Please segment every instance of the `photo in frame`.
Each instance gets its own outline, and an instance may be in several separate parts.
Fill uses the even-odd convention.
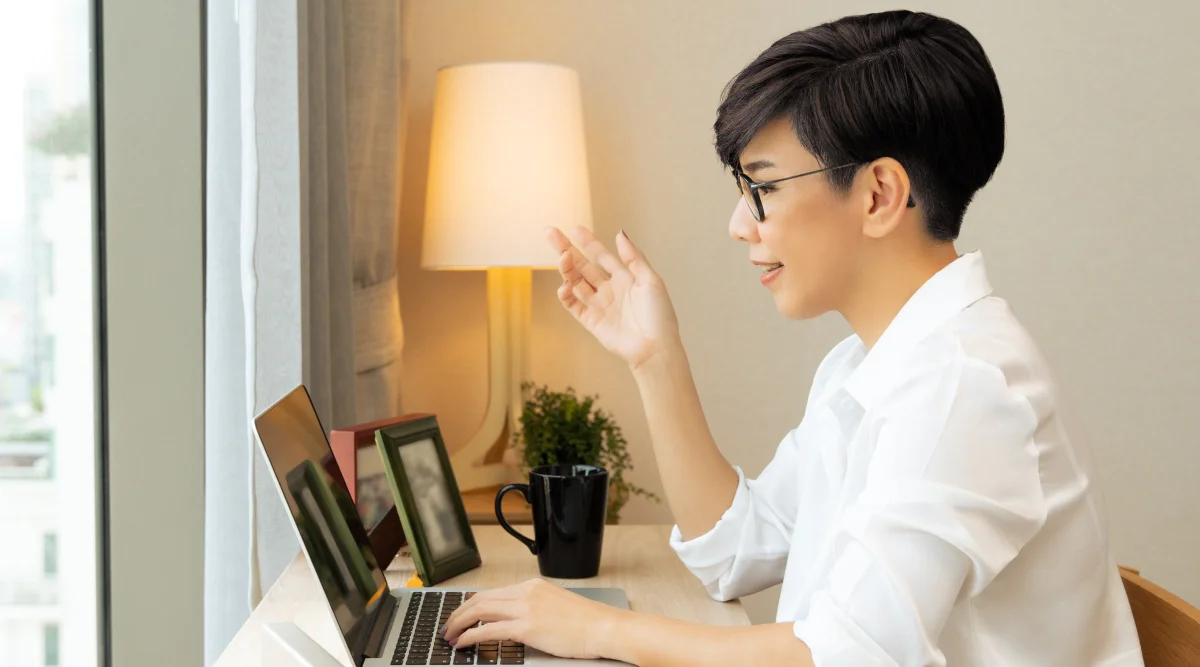
[[[331,430],[329,444],[365,528],[381,568],[386,569],[407,541],[402,525],[395,507],[395,502],[375,438],[375,430],[430,416],[424,413],[413,413],[387,419]]]
[[[436,418],[432,415],[377,429],[376,441],[404,532],[407,537],[418,573],[425,586],[432,586],[447,579],[479,566],[481,559]]]

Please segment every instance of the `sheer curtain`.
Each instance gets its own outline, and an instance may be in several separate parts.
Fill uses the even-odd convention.
[[[402,142],[401,101],[400,4],[396,2],[343,2],[336,0],[210,0],[208,7],[208,69],[207,148],[205,664],[212,664],[299,547],[252,431],[252,417],[298,383],[307,384],[326,429],[385,417],[397,413],[402,329],[395,266]]]

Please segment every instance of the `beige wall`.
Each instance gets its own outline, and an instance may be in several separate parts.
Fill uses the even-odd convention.
[[[1009,146],[994,181],[980,193],[968,214],[960,250],[983,249],[996,287],[1041,343],[1090,433],[1099,481],[1106,492],[1116,556],[1200,604],[1200,483],[1200,354],[1194,329],[1200,325],[1200,220],[1197,215],[1200,98],[1194,66],[1200,59],[1200,2],[1173,2],[1080,4],[1067,2],[915,3],[916,7],[958,20],[980,38],[996,69],[1006,100]],[[404,408],[437,412],[451,446],[469,437],[483,411],[486,373],[484,275],[424,272],[418,266],[433,79],[437,66],[482,60],[543,59],[577,68],[582,80],[596,229],[609,240],[623,226],[664,277],[676,305],[711,428],[727,457],[754,475],[768,462],[781,436],[799,421],[815,365],[848,328],[834,315],[803,324],[781,320],[747,262],[747,252],[724,231],[736,194],[711,149],[711,127],[720,91],[729,78],[779,36],[841,15],[890,8],[891,2],[539,1],[409,0],[406,10],[408,137],[400,254],[402,302],[406,330]],[[623,425],[638,465],[632,480],[656,490],[660,487],[635,386],[622,363],[606,354],[556,305],[556,276],[539,272],[533,282],[534,379],[597,394]],[[666,507],[633,501],[626,515],[631,522],[669,521]],[[772,619],[775,596],[767,592],[749,603],[756,621]]]

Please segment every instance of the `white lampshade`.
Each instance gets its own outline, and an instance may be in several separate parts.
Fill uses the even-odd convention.
[[[526,62],[495,62],[442,68],[437,74],[433,117],[422,258],[424,269],[473,269],[503,267],[553,268],[558,258],[545,241],[543,230],[549,224],[566,230],[576,225],[592,228],[592,221],[579,80],[577,72],[561,65]]]

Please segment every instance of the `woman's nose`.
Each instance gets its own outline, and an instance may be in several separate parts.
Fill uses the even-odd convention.
[[[729,234],[734,240],[752,243],[758,242],[757,223],[743,200],[739,198],[732,213],[729,223]]]

